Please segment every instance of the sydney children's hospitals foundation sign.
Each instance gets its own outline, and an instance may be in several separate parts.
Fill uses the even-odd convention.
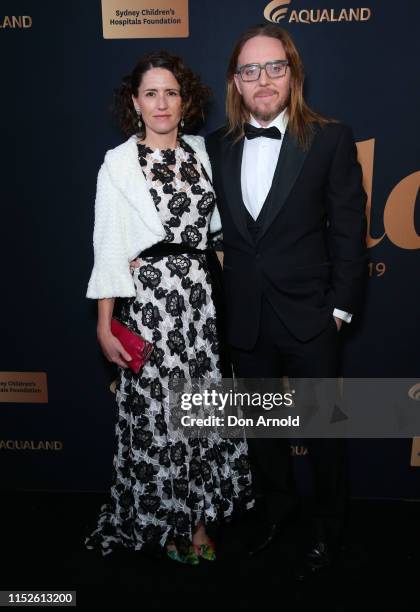
[[[189,23],[188,0],[130,0],[126,6],[119,0],[102,0],[103,37],[107,39],[138,38],[172,38],[189,36]]]

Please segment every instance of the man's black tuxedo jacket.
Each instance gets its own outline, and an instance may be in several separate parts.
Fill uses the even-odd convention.
[[[264,213],[257,237],[250,231],[249,217],[242,199],[241,186],[241,167],[244,138],[235,143],[233,137],[226,136],[225,127],[207,136],[206,143],[213,171],[213,181],[222,222],[224,250],[224,282],[226,299],[228,340],[234,346],[247,350],[254,346],[258,334],[262,294],[266,296],[282,321],[296,339],[307,341],[319,334],[331,321],[334,306],[355,315],[359,308],[366,270],[365,234],[366,230],[365,208],[366,196],[362,186],[362,174],[351,130],[338,122],[315,128],[309,149],[305,151],[287,129],[282,145],[269,196],[263,208]]]

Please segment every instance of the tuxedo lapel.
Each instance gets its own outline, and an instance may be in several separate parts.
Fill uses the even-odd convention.
[[[244,141],[244,137],[240,141],[234,142],[228,138],[223,143],[224,149],[222,156],[222,170],[224,177],[223,183],[229,208],[236,226],[246,240],[252,244],[253,242],[246,223],[245,206],[242,199],[241,176],[241,170]]]
[[[270,192],[270,202],[264,217],[263,226],[259,236],[259,241],[268,229],[285,204],[288,197],[302,168],[308,151],[304,150],[287,128],[285,134],[277,164],[273,178],[272,186]]]

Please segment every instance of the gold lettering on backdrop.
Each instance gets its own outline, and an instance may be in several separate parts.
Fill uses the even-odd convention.
[[[8,28],[13,29],[27,29],[32,27],[32,17],[28,16],[5,16],[0,19],[0,29],[4,29]]]
[[[298,17],[298,21],[302,22],[300,23],[305,23],[309,24],[310,22],[310,14],[308,10],[301,10],[299,13]]]
[[[397,246],[401,248],[411,250],[420,248],[420,235],[417,234],[415,226],[415,206],[420,187],[420,171],[412,174],[400,181],[392,191],[388,198],[384,213],[384,221],[385,231],[389,239]]]
[[[325,10],[322,10],[321,16],[319,21],[321,22],[324,21],[329,21],[329,13],[327,9],[323,9]]]
[[[371,210],[375,138],[357,143],[358,157],[363,173],[363,184],[368,197],[366,206],[367,224],[367,246],[371,248],[379,244],[386,234],[393,244],[401,248],[411,250],[420,248],[420,237],[415,228],[415,211],[416,201],[420,187],[420,171],[415,172],[401,180],[392,191],[386,202],[383,215],[385,231],[381,237],[376,238],[371,235]]]
[[[347,10],[345,9],[341,9],[340,14],[338,20],[339,21],[347,21]]]
[[[420,467],[420,437],[417,437],[413,439],[412,443],[412,447],[411,460],[410,465],[413,467]]]
[[[291,13],[289,20],[289,23],[295,22],[299,22],[299,17],[296,10],[293,10]]]
[[[0,450],[34,450],[55,451],[59,451],[63,449],[63,442],[61,441],[37,440],[39,441],[31,440],[0,440]]]
[[[371,8],[342,8],[306,9],[305,8],[298,10],[291,10],[288,23],[301,23],[306,24],[326,22],[331,23],[346,21],[346,22],[355,21],[366,21],[370,19],[371,15]],[[264,14],[265,19],[274,23],[278,23],[285,18],[288,11],[287,5],[290,4],[291,0],[273,0],[265,7]]]
[[[311,19],[312,23],[316,23],[319,22],[320,18],[320,10],[318,9],[316,10],[312,10],[311,13]]]
[[[366,21],[370,19],[371,15],[371,9],[369,8],[364,8],[360,9],[360,21]]]
[[[369,275],[370,277],[374,276],[378,277],[383,276],[384,273],[385,275],[386,269],[386,264],[383,262],[376,262],[376,263],[372,261],[368,263],[368,267]]]
[[[375,139],[370,139],[370,140],[359,142],[357,143],[358,159],[362,167],[363,175],[363,185],[367,195],[366,211],[367,221],[367,246],[370,248],[381,242],[385,234],[384,234],[379,238],[373,238],[370,233],[371,213],[372,187],[373,177],[374,153]]]

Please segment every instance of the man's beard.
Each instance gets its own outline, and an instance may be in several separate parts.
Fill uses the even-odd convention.
[[[249,111],[255,119],[265,122],[270,122],[273,120],[288,106],[290,97],[285,101],[279,102],[277,106],[272,110],[264,112],[255,107],[245,105],[247,111]]]

